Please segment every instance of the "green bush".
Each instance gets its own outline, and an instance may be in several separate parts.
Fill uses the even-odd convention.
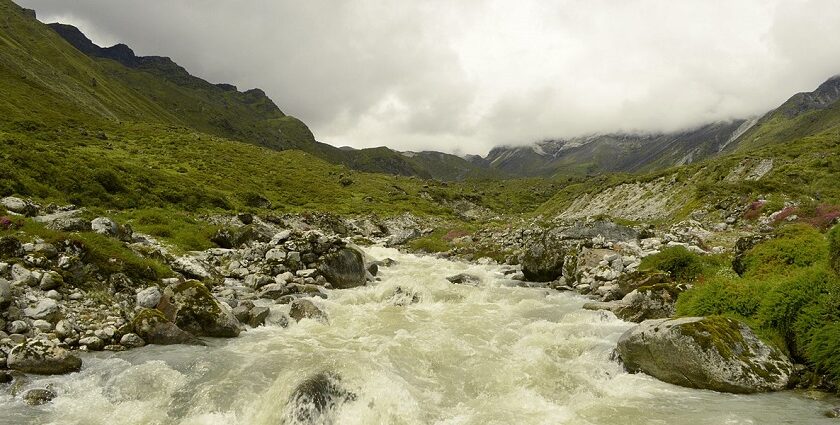
[[[641,263],[640,270],[657,270],[669,273],[671,277],[678,281],[690,281],[695,279],[705,271],[711,269],[716,262],[712,257],[696,254],[681,246],[676,246],[667,248],[656,254],[644,258]]]
[[[829,259],[830,265],[833,270],[836,274],[840,275],[840,224],[834,226],[828,234],[829,248]]]
[[[798,268],[802,268],[822,263],[827,259],[828,244],[825,237],[816,229],[811,226],[803,224],[795,224],[782,227],[776,231],[776,237],[758,245],[749,250],[742,261],[745,270],[744,277],[760,277],[773,276],[793,272]]]
[[[757,318],[762,326],[778,330],[785,338],[792,352],[799,353],[810,327],[803,327],[801,321],[799,327],[795,326],[803,313],[808,311],[808,307],[816,304],[830,291],[837,285],[832,276],[824,267],[812,267],[798,272],[784,279],[779,283],[773,286],[764,294]]]
[[[767,282],[755,280],[735,280],[725,277],[717,277],[695,285],[692,289],[681,294],[678,298],[676,308],[677,314],[683,316],[701,316],[734,314],[742,318],[749,318],[757,313],[761,304],[762,296],[767,286]]]
[[[840,323],[829,323],[817,329],[812,333],[812,337],[806,348],[806,356],[812,365],[820,372],[830,375],[835,381],[840,379],[840,349]]]

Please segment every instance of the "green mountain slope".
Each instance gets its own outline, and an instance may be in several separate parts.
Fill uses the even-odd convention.
[[[779,107],[763,116],[755,126],[741,136],[729,150],[745,152],[755,148],[772,144],[793,141],[806,136],[814,135],[840,127],[840,76],[835,76],[825,82],[812,92],[796,94]]]

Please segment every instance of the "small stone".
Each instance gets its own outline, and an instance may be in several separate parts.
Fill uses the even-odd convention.
[[[101,351],[104,347],[104,341],[98,337],[94,336],[85,337],[80,339],[78,343],[81,345],[86,346],[89,350],[96,351]]]
[[[84,297],[84,295],[82,293],[78,292],[73,292],[75,293],[71,293],[68,298],[71,300],[77,301],[83,299]]]
[[[259,298],[275,299],[275,300],[285,295],[288,295],[292,293],[292,289],[286,285],[278,284],[268,284],[263,287],[259,295]]]
[[[62,299],[62,295],[57,291],[55,290],[49,290],[46,294],[45,296],[50,299],[58,301]]]
[[[120,344],[128,348],[137,348],[141,347],[145,345],[145,341],[138,335],[134,333],[129,333],[122,336],[120,340]]]
[[[139,307],[144,308],[155,308],[160,302],[162,295],[160,289],[157,287],[149,287],[139,292],[136,296],[136,302]]]
[[[49,273],[44,273],[40,280],[40,289],[46,291],[58,288],[64,283],[61,275],[55,272],[47,272]]]
[[[315,276],[318,272],[316,269],[303,269],[305,270],[300,270],[295,273],[299,277],[307,278],[311,278]]]
[[[15,320],[8,325],[8,330],[10,334],[24,334],[29,331],[29,325],[25,321],[19,320]]]
[[[33,322],[33,327],[43,332],[48,332],[52,330],[53,328],[52,324],[44,320],[36,320],[34,321]]]

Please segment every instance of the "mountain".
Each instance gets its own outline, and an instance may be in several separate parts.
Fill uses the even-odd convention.
[[[275,149],[299,149],[336,164],[342,164],[354,170],[448,180],[495,177],[498,173],[475,166],[455,155],[443,154],[411,156],[383,147],[357,150],[337,147],[317,141],[307,126],[299,120],[283,113],[261,89],[252,89],[242,92],[230,84],[213,84],[191,74],[168,57],[152,56],[137,56],[129,46],[120,43],[107,48],[96,45],[75,26],[52,22],[49,27],[79,51],[98,62],[112,77],[141,95],[146,95],[154,102],[176,117],[178,121],[200,131]]]
[[[744,151],[771,144],[787,142],[801,137],[839,128],[840,122],[840,74],[829,79],[812,92],[797,93],[780,106],[761,117],[755,126],[741,136],[736,144],[729,151]]]
[[[645,171],[689,163],[718,154],[747,128],[753,124],[755,120],[733,120],[735,121],[708,124],[688,131],[658,134],[610,134],[545,141],[522,147],[499,147],[492,149],[485,159],[491,167],[512,175],[528,176],[575,175],[598,174],[608,172],[634,172]]]

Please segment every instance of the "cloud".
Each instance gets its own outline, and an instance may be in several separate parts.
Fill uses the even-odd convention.
[[[307,122],[321,142],[359,147],[386,145],[398,149],[482,153],[499,144],[525,144],[541,139],[620,131],[671,131],[716,121],[762,114],[797,92],[809,90],[840,70],[840,11],[834,0],[625,0],[506,1],[486,0],[403,2],[375,0],[262,0],[240,1],[218,0],[149,1],[109,0],[21,0],[22,5],[36,9],[41,20],[74,23],[100,44],[127,43],[139,54],[169,56],[195,74],[214,82],[232,82],[241,88],[262,87],[284,111]]]

